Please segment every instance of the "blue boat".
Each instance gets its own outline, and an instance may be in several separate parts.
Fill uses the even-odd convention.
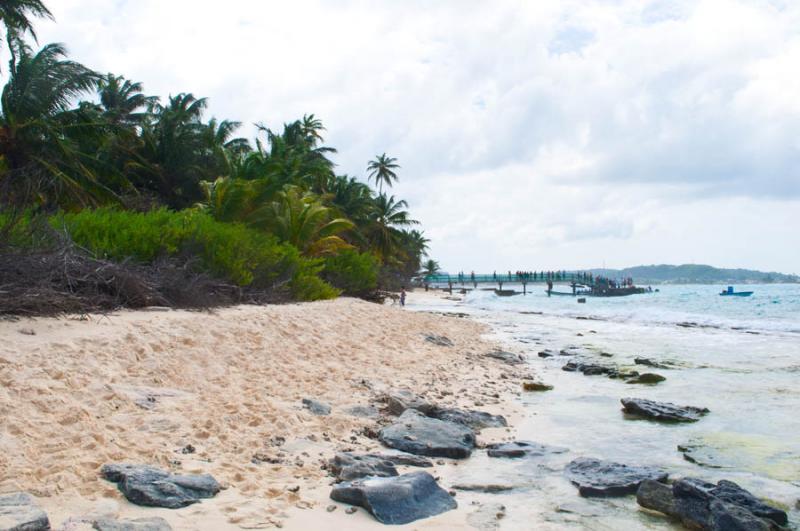
[[[735,292],[733,286],[727,286],[727,290],[723,290],[720,294],[720,296],[734,296],[745,297],[753,295],[753,291],[743,291]]]

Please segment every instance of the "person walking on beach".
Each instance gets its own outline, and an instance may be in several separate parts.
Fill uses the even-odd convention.
[[[406,291],[404,285],[401,289],[400,299],[399,299],[401,307],[403,307],[405,306],[406,296]]]

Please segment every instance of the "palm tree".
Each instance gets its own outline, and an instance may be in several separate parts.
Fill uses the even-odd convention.
[[[6,29],[6,39],[11,55],[12,70],[20,51],[24,45],[23,38],[26,33],[30,34],[37,43],[37,37],[33,25],[29,17],[35,17],[53,19],[53,15],[45,6],[41,0],[1,0],[0,5],[0,20]]]
[[[300,250],[305,256],[321,256],[336,253],[338,250],[351,247],[338,234],[353,227],[352,221],[342,218],[332,218],[330,209],[326,207],[312,194],[305,193],[297,186],[288,186],[282,191],[278,193],[276,199],[272,204],[272,211],[268,224],[271,231],[282,241],[288,242]]]
[[[24,44],[19,49],[18,61],[12,62],[8,82],[2,92],[0,119],[0,151],[4,168],[0,178],[0,202],[23,207],[35,204],[42,206],[61,206],[86,205],[109,195],[109,190],[98,182],[90,167],[96,159],[95,154],[82,151],[76,138],[78,134],[85,135],[97,129],[98,125],[81,119],[92,114],[84,107],[72,111],[70,107],[75,98],[94,89],[99,77],[96,73],[80,64],[66,59],[66,49],[60,44],[48,44],[35,54]]]
[[[388,259],[397,250],[399,243],[399,239],[402,235],[401,228],[420,223],[409,217],[409,213],[404,209],[408,206],[405,200],[396,201],[394,196],[388,197],[381,193],[375,200],[368,229],[368,235],[373,248],[382,260]]]
[[[427,259],[422,265],[422,269],[421,273],[425,276],[429,276],[436,275],[440,270],[440,265],[437,261],[432,259]]]
[[[397,163],[397,158],[389,157],[384,153],[377,156],[375,160],[368,163],[367,169],[369,173],[367,178],[373,180],[379,188],[379,195],[382,195],[382,187],[384,183],[391,188],[393,180],[395,182],[399,179],[394,170],[400,167]]]
[[[146,96],[142,93],[143,88],[141,83],[128,81],[123,77],[108,73],[98,82],[100,104],[109,122],[117,126],[133,126],[140,125],[148,115],[144,110],[157,104],[159,98],[152,96]]]

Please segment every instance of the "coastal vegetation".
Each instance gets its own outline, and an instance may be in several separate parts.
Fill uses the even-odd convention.
[[[275,129],[259,122],[255,139],[237,137],[241,122],[207,117],[208,100],[183,91],[164,99],[146,93],[142,84],[114,73],[102,74],[69,58],[66,46],[56,43],[38,45],[32,20],[53,15],[40,0],[17,0],[0,5],[0,26],[5,32],[4,54],[10,55],[0,109],[0,288],[7,288],[13,263],[24,255],[69,252],[74,258],[153,267],[159,264],[211,276],[239,290],[240,300],[264,300],[255,293],[298,300],[313,300],[347,294],[373,298],[377,289],[395,289],[419,272],[429,244],[409,212],[407,201],[384,192],[398,181],[398,160],[383,153],[366,164],[366,181],[338,173],[331,157],[337,150],[325,144],[323,122],[311,113]],[[69,291],[72,285],[66,277],[56,291]]]

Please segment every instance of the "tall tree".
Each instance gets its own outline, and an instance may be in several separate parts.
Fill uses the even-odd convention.
[[[24,45],[23,38],[26,33],[30,34],[37,43],[37,37],[30,17],[53,19],[52,15],[41,0],[1,0],[0,5],[0,21],[5,26],[6,40],[11,56],[11,62],[12,68],[16,60],[19,52]]]
[[[66,59],[66,49],[60,44],[48,44],[35,54],[26,46],[21,46],[16,64],[12,62],[8,82],[2,92],[2,111],[0,115],[0,154],[3,170],[0,176],[0,202],[14,206],[38,205],[45,206],[65,206],[85,205],[107,195],[108,190],[99,183],[90,168],[96,153],[81,152],[76,133],[87,134],[97,126],[80,119],[86,109],[71,110],[71,106],[77,97],[90,91],[96,86],[98,75],[81,64]]]
[[[378,187],[378,194],[382,194],[382,187],[385,183],[390,188],[393,182],[397,182],[398,178],[395,170],[400,167],[397,163],[397,158],[389,157],[384,153],[375,158],[375,160],[369,162],[367,166],[368,174],[368,178],[373,180]]]
[[[402,228],[419,223],[410,217],[409,213],[404,209],[408,206],[405,200],[395,200],[394,196],[388,197],[384,194],[380,194],[376,199],[371,215],[370,224],[367,228],[369,240],[374,250],[383,261],[389,260],[398,248]]]

